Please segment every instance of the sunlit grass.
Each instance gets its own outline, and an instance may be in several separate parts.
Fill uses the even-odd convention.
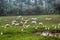
[[[19,16],[12,16],[0,17],[0,33],[3,32],[3,35],[0,34],[0,40],[60,40],[59,38],[46,36],[47,37],[44,37],[40,35],[32,34],[36,31],[41,31],[46,30],[45,27],[42,26],[44,25],[45,26],[48,28],[49,26],[49,31],[53,30],[60,30],[60,28],[58,28],[58,23],[60,23],[60,15],[36,15],[38,16],[34,15],[36,16],[21,16],[24,18],[23,23],[25,19],[26,20],[29,19],[29,21],[25,24],[27,25],[31,25],[27,28],[23,28],[23,25],[24,24],[17,25],[19,26],[13,25],[11,25],[11,22],[14,20],[16,20],[19,24],[21,20],[20,18],[18,19],[17,17]],[[36,24],[32,24],[31,21],[32,21],[31,18],[37,18],[36,22],[37,20],[37,23]],[[52,18],[52,20],[45,20],[45,18]],[[6,23],[7,24],[10,24],[10,26],[8,26],[5,28]],[[38,23],[41,22],[43,23],[43,25],[41,25]],[[36,30],[35,27],[36,27],[38,26],[38,28]],[[56,25],[56,29],[55,28]],[[52,26],[53,25],[55,26]],[[3,26],[3,27],[2,28],[2,26]],[[23,32],[22,30],[23,29]]]

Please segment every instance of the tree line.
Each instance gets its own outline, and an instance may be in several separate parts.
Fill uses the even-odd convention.
[[[39,4],[37,4],[38,2],[35,0],[35,5],[33,5],[29,3],[31,1],[29,0],[28,1],[27,3],[26,0],[22,0],[22,1],[22,3],[25,2],[26,4],[30,4],[26,6],[28,7],[25,7],[29,9],[27,9],[23,8],[23,5],[22,4],[18,6],[16,7],[15,5],[17,4],[12,5],[12,4],[7,2],[7,3],[3,1],[5,0],[0,0],[0,16],[11,16],[15,15],[13,16],[18,15],[43,15],[48,14],[46,15],[53,14],[60,14],[60,5],[57,4],[52,2],[53,1],[47,1],[51,4],[51,8],[49,4],[48,7],[42,7],[40,6],[44,4],[41,3],[41,0],[39,2]],[[19,0],[15,1],[21,3],[18,1],[21,1],[21,0]],[[32,5],[32,7],[30,9],[29,7]],[[55,1],[56,0],[54,0],[54,1]],[[15,3],[15,2],[14,1],[14,3]],[[46,3],[46,5],[47,5],[47,4]]]

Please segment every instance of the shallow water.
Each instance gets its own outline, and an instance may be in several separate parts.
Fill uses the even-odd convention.
[[[51,36],[54,37],[52,36],[56,37],[60,37],[60,32],[55,32],[43,31],[42,32],[40,31],[38,32],[33,33],[35,34],[45,36]]]

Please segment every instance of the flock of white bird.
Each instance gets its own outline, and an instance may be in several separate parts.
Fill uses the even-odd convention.
[[[22,28],[21,31],[24,31],[24,28],[27,28],[30,27],[30,24],[28,25],[25,24],[28,23],[29,19],[27,21],[26,19],[24,23],[22,20],[19,24],[16,20],[12,20],[11,24],[7,24],[3,26],[0,27],[6,28],[12,25],[17,26],[21,25],[20,24],[20,23],[24,25],[21,26],[23,26],[23,30]],[[43,26],[41,27],[43,27],[47,30],[51,29],[45,25],[44,24],[43,22],[40,22],[38,24]],[[31,24],[37,24],[37,20],[36,22],[37,18],[31,18],[32,22],[31,20]],[[17,19],[19,19],[23,20],[25,19],[21,16],[18,16]],[[45,36],[49,33],[44,33],[44,31],[41,35]],[[45,18],[45,20],[52,20],[52,18]],[[56,30],[57,26],[56,25],[52,25],[52,28],[53,26]],[[34,28],[37,29],[38,29],[39,26],[38,25]],[[60,23],[58,23],[58,28],[60,28]],[[0,32],[1,35],[3,35],[3,32]]]

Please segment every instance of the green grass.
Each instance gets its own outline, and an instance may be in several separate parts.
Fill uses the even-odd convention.
[[[50,28],[50,31],[53,30],[60,30],[60,28],[58,28],[58,27],[58,23],[60,23],[60,15],[36,15],[38,16],[34,15],[36,16],[23,16],[24,20],[30,19],[29,20],[29,22],[25,25],[31,25],[27,28],[23,30],[25,31],[21,31],[21,30],[23,27],[21,25],[17,26],[12,25],[14,26],[11,25],[11,24],[12,20],[17,20],[18,23],[19,21],[20,23],[21,19],[17,19],[17,16],[12,16],[0,17],[0,27],[0,32],[3,32],[3,35],[0,35],[0,40],[60,40],[60,38],[52,37],[46,36],[46,37],[39,35],[33,34],[34,31],[35,33],[36,29],[35,30],[33,26],[38,26],[38,27],[37,31],[44,30],[45,30],[43,26],[38,24],[39,22],[43,22],[44,24],[45,25]],[[33,17],[37,18],[36,22],[37,20],[37,24],[31,24],[31,18],[35,18]],[[10,24],[10,26],[6,27],[8,28],[1,27],[1,26],[5,26],[6,24]],[[48,18],[52,18],[53,19],[48,21],[44,19],[48,17]],[[55,28],[51,26],[54,25],[56,25],[57,27],[56,29],[53,29]]]
[[[15,34],[11,35],[7,34],[7,35],[0,36],[0,40],[60,40],[59,38],[51,37],[47,37],[49,36],[44,37],[39,35],[29,34],[25,33],[21,33],[19,34]]]

